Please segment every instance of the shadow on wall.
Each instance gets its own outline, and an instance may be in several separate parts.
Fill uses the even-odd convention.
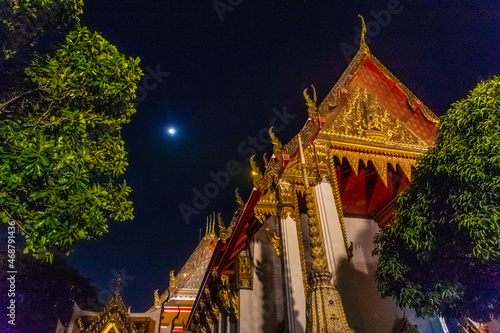
[[[382,299],[377,290],[375,275],[378,262],[378,258],[371,255],[373,248],[373,238],[379,227],[373,220],[357,218],[345,218],[348,237],[354,244],[353,257],[350,262],[344,260],[340,263],[337,271],[336,286],[342,299],[348,323],[355,333],[382,333],[395,332],[395,328],[405,315],[410,322],[418,327],[420,333],[444,333],[443,329],[438,318],[425,319],[416,317],[414,311],[408,309],[404,311],[396,305],[395,301],[391,298]]]
[[[353,256],[350,262],[344,259],[338,264],[335,284],[343,302],[344,309],[348,323],[355,333],[388,333],[394,325],[395,321],[403,317],[403,311],[397,307],[392,299],[382,299],[377,292],[376,282],[374,276],[378,261],[376,257],[370,256],[373,249],[373,237],[378,230],[377,224],[371,220],[363,219],[346,218],[346,228],[349,223],[348,234],[349,240],[354,243]]]
[[[253,304],[254,307],[259,307],[262,314],[262,318],[257,318],[255,322],[249,325],[253,329],[241,332],[260,332],[267,333],[286,332],[284,328],[284,297],[282,287],[282,281],[281,266],[279,258],[272,247],[263,227],[258,231],[254,237],[254,247],[260,247],[261,254],[261,258],[256,258],[254,267],[255,273],[254,290],[252,291],[258,299],[259,295],[258,291],[260,287],[262,298],[256,300],[261,304]],[[256,251],[254,250],[253,256]]]

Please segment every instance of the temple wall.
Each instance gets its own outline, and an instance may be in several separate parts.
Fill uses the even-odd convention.
[[[336,286],[342,298],[347,319],[350,326],[355,332],[372,333],[386,333],[391,332],[397,319],[402,318],[403,313],[391,299],[382,299],[377,292],[376,282],[374,276],[378,260],[370,255],[374,247],[372,242],[375,234],[379,229],[378,225],[372,220],[361,218],[345,218],[345,222],[348,240],[353,242],[354,246],[353,251],[353,256],[350,262],[345,260],[339,264],[338,272],[336,282]]]
[[[383,333],[394,332],[396,324],[403,317],[404,313],[391,298],[382,299],[378,293],[374,275],[378,261],[377,257],[373,257],[371,253],[374,247],[373,242],[373,237],[379,230],[378,226],[372,219],[358,218],[345,218],[345,222],[348,239],[354,243],[353,257],[350,262],[345,261],[339,264],[336,286],[341,296],[349,326],[357,333]],[[427,320],[416,318],[412,310],[406,309],[406,315],[410,322],[416,325],[420,333],[445,333],[438,318]]]
[[[278,257],[274,251],[266,233],[265,227],[262,227],[255,235],[250,247],[250,255],[253,259],[254,268],[253,277],[253,290],[239,290],[240,304],[240,317],[238,325],[238,333],[252,333],[256,332],[269,333],[274,333],[280,325],[283,325],[284,317],[284,298],[282,284],[282,278],[280,257]],[[275,218],[271,218],[267,223],[271,230],[277,231],[277,224]]]

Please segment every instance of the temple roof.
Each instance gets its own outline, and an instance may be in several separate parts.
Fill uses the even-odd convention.
[[[403,84],[373,55],[367,50],[360,50],[353,59],[340,78],[329,93],[321,103],[318,108],[322,116],[340,111],[337,107],[341,102],[345,92],[350,86],[361,86],[367,90],[370,95],[377,97],[378,102],[394,116],[404,123],[407,128],[428,145],[433,145],[437,138],[437,134],[435,128],[439,120],[437,116],[422,102]]]
[[[206,233],[177,275],[171,270],[170,275],[169,287],[159,296],[155,290],[155,304],[148,312],[156,311],[158,308],[161,312],[161,328],[171,327],[174,331],[182,330],[182,325],[188,320],[191,309],[199,290],[215,249],[217,243],[219,239],[215,233],[215,213],[207,220]]]
[[[76,333],[92,333],[96,332],[113,333],[146,333],[154,331],[155,322],[150,318],[146,316],[143,318],[132,318],[119,293],[114,293],[111,299],[100,313],[95,313],[85,312],[77,321],[76,330],[72,329]]]
[[[207,221],[206,232],[204,236],[177,275],[174,275],[174,270],[170,274],[170,280],[169,287],[161,296],[159,302],[163,303],[170,293],[171,299],[180,294],[186,293],[191,294],[189,291],[197,292],[201,285],[203,277],[210,261],[218,239],[215,233],[215,217],[210,217],[210,221]],[[156,299],[155,305],[160,305]]]

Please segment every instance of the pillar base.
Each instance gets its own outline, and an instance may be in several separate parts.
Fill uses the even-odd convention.
[[[307,295],[306,306],[307,319],[306,332],[309,333],[350,333],[351,331],[348,325],[344,312],[341,300],[338,292],[333,286],[331,282],[333,275],[329,272],[314,272],[309,278],[310,289]]]

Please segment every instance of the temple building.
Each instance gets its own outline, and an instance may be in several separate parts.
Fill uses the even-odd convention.
[[[445,321],[438,318],[427,320],[416,318],[411,310],[400,309],[392,299],[382,299],[377,292],[374,276],[378,259],[371,255],[374,234],[393,219],[395,197],[411,182],[412,172],[420,157],[435,143],[438,118],[378,60],[371,54],[362,36],[360,49],[341,77],[323,101],[317,105],[316,94],[311,97],[304,91],[309,117],[301,131],[283,146],[270,129],[274,154],[261,172],[252,158],[253,189],[247,201],[239,207],[231,224],[221,233],[185,329],[194,332],[351,332],[377,333],[400,332],[448,332]]]
[[[126,308],[120,293],[121,287],[121,276],[115,280],[115,289],[111,298],[101,312],[87,311],[80,308],[78,304],[74,303],[72,315],[70,320],[65,327],[59,320],[55,333],[154,333],[158,332],[158,326],[159,310],[153,312],[143,313],[131,313],[130,308]]]
[[[176,274],[171,271],[169,287],[160,295],[155,291],[154,304],[146,313],[129,313],[117,293],[101,314],[84,311],[76,306],[69,329],[61,332],[80,333],[88,332],[145,333],[159,332],[242,333],[316,332],[333,333],[440,333],[453,332],[442,318],[425,319],[417,318],[412,310],[399,308],[393,299],[381,299],[374,276],[378,259],[372,256],[374,234],[393,221],[395,198],[411,181],[413,172],[420,157],[436,142],[438,118],[371,53],[362,34],[359,51],[325,99],[318,104],[314,89],[304,91],[309,118],[300,131],[287,144],[282,144],[270,128],[273,151],[272,159],[263,161],[264,169],[259,169],[255,160],[251,159],[253,189],[245,202],[236,192],[237,207],[230,222],[225,224],[219,214],[209,217],[205,234],[184,267]],[[489,332],[485,326],[466,319],[461,328],[462,332]]]

